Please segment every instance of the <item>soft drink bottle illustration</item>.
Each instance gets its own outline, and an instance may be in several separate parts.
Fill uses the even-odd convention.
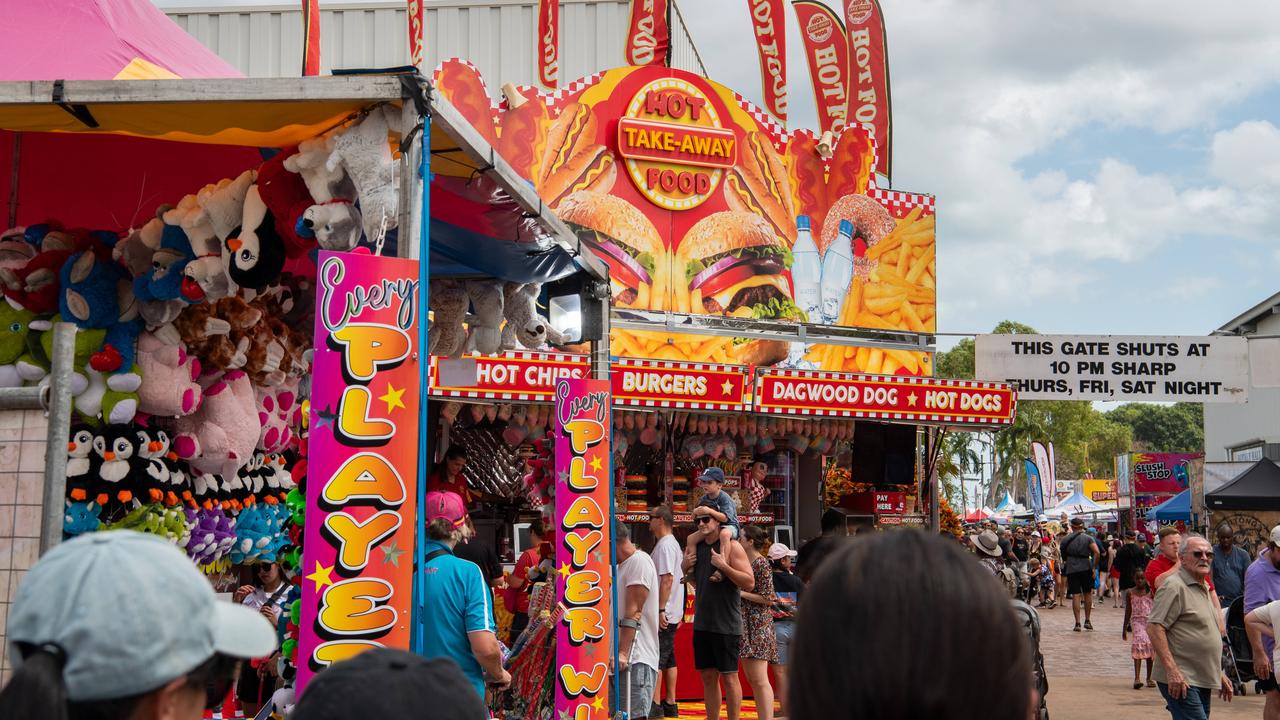
[[[839,317],[841,309],[854,275],[853,238],[855,228],[849,220],[841,220],[837,236],[827,248],[822,260],[821,287],[821,307],[822,321],[827,324],[835,324]]]

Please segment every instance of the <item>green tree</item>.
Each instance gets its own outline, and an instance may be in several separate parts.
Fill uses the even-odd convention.
[[[1105,414],[1108,420],[1131,428],[1134,442],[1134,449],[1141,451],[1164,452],[1202,452],[1204,448],[1203,415],[1203,405],[1199,403],[1177,403],[1170,405],[1160,405],[1148,403],[1127,403]]]

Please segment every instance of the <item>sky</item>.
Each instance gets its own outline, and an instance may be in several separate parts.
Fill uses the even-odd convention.
[[[1008,318],[1050,333],[1205,334],[1280,290],[1280,123],[1280,2],[1251,0],[1211,3],[1170,0],[1081,0],[1045,3],[986,0],[882,0],[887,25],[894,115],[894,188],[937,195],[940,332],[981,333]],[[759,103],[762,95],[746,0],[679,0],[679,6],[711,77]],[[788,10],[790,126],[815,127],[812,95],[795,16]],[[160,6],[237,4],[237,0],[159,0]],[[943,336],[938,345],[945,349],[958,339]]]

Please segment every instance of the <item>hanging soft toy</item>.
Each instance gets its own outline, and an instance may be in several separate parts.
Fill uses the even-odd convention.
[[[137,454],[137,440],[133,427],[126,424],[111,424],[103,428],[94,438],[94,451],[99,459],[94,500],[104,507],[130,505],[136,497],[141,486],[146,461]]]
[[[542,285],[535,283],[522,284],[509,282],[504,284],[504,314],[506,321],[502,337],[502,350],[517,349],[517,343],[527,349],[536,350],[542,348],[544,344],[560,345],[565,343],[565,337],[549,325],[549,321],[537,312],[537,301]]]
[[[467,352],[477,352],[484,355],[493,355],[500,352],[502,343],[503,299],[502,285],[500,281],[492,280],[469,280],[464,283],[474,312],[468,316],[469,332],[467,346]]]
[[[35,317],[32,313],[15,305],[9,301],[0,302],[0,387],[17,387],[22,385],[24,380],[18,370],[17,362],[27,350],[27,343],[31,323]]]
[[[282,451],[291,443],[292,435],[289,425],[289,410],[283,407],[276,390],[269,388],[255,387],[255,393],[258,416],[262,427],[257,447],[268,453],[277,453]],[[287,396],[286,402],[292,407],[292,393],[283,391],[278,394]]]
[[[136,339],[142,328],[129,279],[122,266],[110,261],[99,261],[92,252],[81,252],[71,257],[61,270],[62,291],[59,303],[61,316],[83,329],[106,329],[106,335],[101,350],[90,358],[90,367],[100,372],[129,372],[133,370]]]
[[[162,225],[160,243],[151,256],[148,268],[141,273],[135,273],[133,291],[140,306],[139,310],[148,327],[157,327],[173,321],[184,308],[204,298],[204,293],[185,274],[186,267],[196,258],[186,235],[180,227],[175,225]]]
[[[274,216],[262,198],[259,187],[255,184],[249,190],[245,198],[241,225],[223,240],[223,255],[227,270],[233,281],[244,288],[261,289],[277,279],[282,270],[286,258],[284,241],[277,230]]]
[[[136,365],[131,372],[114,373],[107,376],[91,367],[91,359],[105,344],[106,330],[77,330],[74,343],[73,372],[70,382],[74,410],[90,422],[124,423],[130,421],[137,411],[137,389],[142,381]],[[16,367],[19,374],[26,382],[33,384],[46,384],[51,363],[53,337],[52,326],[62,320],[56,314],[51,321],[33,320],[30,325],[32,332],[40,332],[37,341],[28,341],[28,352],[18,359]]]
[[[25,228],[15,227],[0,234],[0,269],[16,270],[25,266],[38,252],[37,247],[25,239]]]
[[[395,185],[395,162],[391,152],[388,137],[399,124],[398,112],[392,105],[382,105],[375,108],[361,121],[333,138],[333,152],[326,165],[331,171],[341,165],[356,187],[359,199],[365,237],[369,243],[378,244],[387,232],[397,226],[397,195]]]
[[[63,520],[63,533],[68,536],[74,536],[98,530],[101,524],[100,518],[101,508],[96,502],[68,502]]]
[[[203,405],[193,415],[177,418],[173,449],[197,470],[232,476],[250,460],[260,434],[261,428],[256,411],[253,390],[246,375],[241,371],[230,371],[205,388]]]
[[[303,213],[303,225],[312,233],[319,247],[335,250],[349,250],[359,243],[362,229],[362,217],[354,205],[356,194],[355,187],[341,165],[329,167],[329,159],[333,152],[334,142],[332,135],[305,141],[298,146],[298,151],[285,159],[282,164],[288,172],[299,174],[315,203]]]
[[[233,180],[225,179],[216,184],[207,185],[194,195],[184,197],[175,208],[164,214],[164,222],[181,226],[187,236],[195,258],[184,268],[184,297],[214,301],[235,294],[236,288],[225,268],[222,251],[223,242],[241,223],[244,199],[257,174],[253,170],[247,170]]]
[[[467,341],[467,332],[464,326],[467,314],[469,299],[467,288],[461,281],[449,279],[431,279],[430,284],[431,307],[433,318],[428,334],[429,354],[445,357],[455,357],[463,351]]]
[[[77,237],[59,230],[51,230],[48,225],[30,226],[24,234],[25,239],[40,251],[20,268],[0,267],[0,282],[3,286],[5,296],[14,304],[38,315],[52,314],[58,310],[61,290],[60,275],[62,269],[72,254],[78,251],[90,250],[110,256],[110,251],[96,245],[89,236]]]
[[[198,382],[201,372],[200,360],[189,354],[184,346],[167,344],[148,331],[139,336],[136,356],[138,365],[144,379],[138,390],[138,408],[143,413],[163,417],[175,417],[192,414],[198,408],[203,396],[203,391]]]

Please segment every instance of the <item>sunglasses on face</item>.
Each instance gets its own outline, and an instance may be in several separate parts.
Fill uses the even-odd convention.
[[[1190,551],[1192,556],[1197,559],[1210,559],[1210,560],[1214,558],[1214,552],[1210,551],[1205,551]]]
[[[704,515],[696,519],[696,523],[699,524],[709,523],[712,518]]]

